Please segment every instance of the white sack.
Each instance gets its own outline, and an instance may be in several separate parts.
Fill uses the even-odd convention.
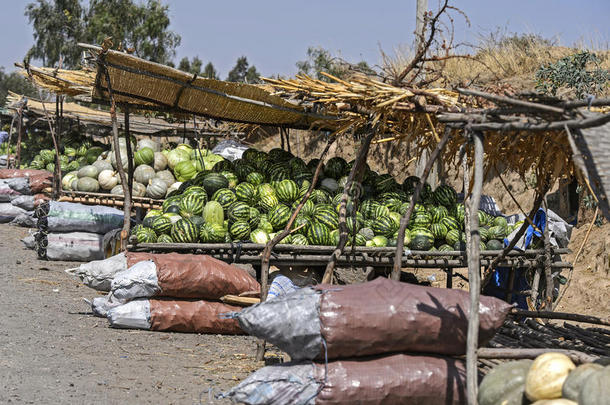
[[[151,326],[151,322],[150,303],[148,299],[138,299],[116,307],[109,309],[107,313],[107,318],[111,327],[117,328],[138,329],[144,329],[149,330]]]
[[[72,232],[70,233],[48,233],[47,238],[46,256],[50,260],[73,261],[85,261],[98,260],[104,258],[103,235],[94,233],[78,232]]]

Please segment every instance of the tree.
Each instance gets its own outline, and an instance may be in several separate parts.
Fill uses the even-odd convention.
[[[255,67],[256,66],[253,66],[249,67],[246,73],[245,78],[246,83],[253,84],[259,83],[261,82],[260,77],[260,75]]]
[[[21,95],[32,97],[38,97],[37,89],[25,78],[16,72],[12,72],[8,74],[4,73],[4,68],[0,67],[0,105],[4,106],[6,102],[6,98],[9,90]]]
[[[170,23],[168,7],[161,4],[159,0],[147,0],[143,2],[132,0],[91,0],[87,2],[76,0],[37,0],[26,6],[25,14],[33,26],[35,43],[28,53],[28,57],[40,59],[46,66],[54,66],[62,59],[62,66],[72,68],[78,66],[82,50],[77,46],[77,42],[84,42],[100,44],[108,37],[112,38],[114,48],[135,53],[139,57],[160,63],[169,63],[175,54],[175,49],[180,43],[181,37],[168,29]]]
[[[354,65],[334,57],[333,57],[329,51],[321,47],[309,47],[307,51],[307,60],[296,62],[299,74],[305,74],[310,76],[314,76],[318,79],[328,82],[332,80],[320,73],[324,72],[339,78],[344,78],[351,71],[355,71],[370,75],[375,74],[375,70],[371,69],[366,61],[361,61]]]
[[[211,79],[219,80],[219,77],[216,70],[211,62],[208,62],[204,68],[204,70],[202,76],[203,77]]]
[[[192,62],[186,57],[182,58],[179,63],[178,69],[182,71],[191,73],[201,75],[202,62],[197,56],[193,58]]]
[[[78,0],[38,0],[27,5],[24,13],[34,30],[35,45],[29,50],[26,59],[31,57],[42,60],[43,64],[47,66],[55,66],[62,60],[62,67],[73,68],[79,65],[81,50],[77,45],[78,41],[82,40],[84,30],[83,19],[83,10]]]
[[[163,64],[169,63],[175,54],[175,48],[181,43],[181,37],[168,29],[170,22],[168,12],[168,6],[164,6],[157,0],[148,0],[142,4],[138,4],[131,0],[91,0],[86,19],[86,33],[85,37],[87,41],[101,44],[109,35],[113,40],[113,46],[118,49],[124,49],[134,53],[139,57]]]
[[[232,82],[245,82],[245,80],[249,65],[246,57],[242,56],[237,59],[236,64],[233,69],[229,72],[226,80]]]

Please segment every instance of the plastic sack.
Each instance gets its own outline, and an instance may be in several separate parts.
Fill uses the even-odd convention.
[[[35,228],[37,223],[37,221],[35,217],[34,216],[34,212],[32,211],[27,211],[16,216],[10,223],[12,225],[30,228]]]
[[[10,203],[0,203],[0,223],[7,223],[13,221],[18,215],[26,213],[26,211],[19,207],[15,206]]]
[[[310,405],[331,404],[390,405],[399,404],[422,405],[449,405],[466,403],[466,375],[465,366],[462,361],[446,357],[394,354],[389,356],[331,361],[327,365],[308,362],[299,364],[289,363],[265,367],[253,373],[238,385],[219,397],[229,398],[234,402],[255,405],[305,404]]]
[[[91,261],[83,264],[76,268],[67,269],[66,272],[70,274],[78,276],[85,285],[94,289],[102,291],[109,291],[110,289],[111,283],[116,274],[127,269],[128,267],[128,256],[131,254],[122,252],[107,259]]]
[[[394,352],[415,352],[460,355],[465,354],[469,311],[469,295],[466,291],[419,286],[381,278],[370,282],[344,286],[320,286],[316,289],[304,288],[284,296],[249,307],[240,312],[230,315],[238,320],[243,330],[275,345],[289,354],[293,360],[310,360],[324,357],[326,345],[328,359],[371,355]],[[479,344],[483,345],[492,338],[512,306],[494,297],[481,297],[479,309],[480,317]]]
[[[53,183],[53,175],[49,173],[45,173],[41,174],[34,175],[29,177],[29,185],[30,193],[34,194],[43,192],[44,188],[52,187]]]
[[[38,251],[39,257],[50,260],[73,261],[85,261],[98,260],[104,258],[103,235],[94,233],[78,232],[71,232],[69,233],[50,233],[38,241]]]
[[[50,201],[47,203],[41,204],[37,211],[38,219],[38,228],[47,232],[87,232],[91,233],[104,234],[114,229],[122,228],[124,216],[123,211],[114,208],[102,206],[90,206],[77,203]]]
[[[35,207],[35,197],[32,195],[22,195],[15,198],[11,201],[11,204],[27,211],[33,211]]]
[[[25,248],[30,249],[35,249],[35,246],[36,242],[34,237],[35,236],[31,234],[27,236],[21,239],[21,240],[24,244]]]
[[[20,196],[21,194],[10,187],[8,183],[9,179],[0,179],[0,203],[5,202],[10,202],[14,199]]]
[[[222,140],[216,145],[212,151],[212,153],[219,155],[223,157],[228,160],[233,161],[237,159],[240,159],[244,152],[249,147],[238,142],[231,140]]]
[[[37,175],[42,175],[51,176],[52,179],[53,174],[50,172],[45,170],[27,169],[0,169],[0,179],[6,179],[18,177],[29,177]]]
[[[139,253],[133,253],[130,258],[139,262],[127,270],[116,274],[112,282],[110,292],[116,299],[127,300],[143,297],[163,296],[168,297],[206,299],[216,300],[227,294],[238,295],[245,292],[260,291],[260,284],[244,270],[206,255],[184,254],[174,253],[142,257],[143,260],[138,260]]]
[[[149,329],[159,331],[171,331],[189,333],[243,334],[236,321],[229,319],[221,319],[220,314],[241,309],[237,307],[228,305],[218,302],[196,301],[160,300],[138,299],[109,309],[106,314],[111,327],[122,328]]]

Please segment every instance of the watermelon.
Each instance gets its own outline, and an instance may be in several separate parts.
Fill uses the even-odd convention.
[[[209,201],[204,207],[202,211],[202,216],[205,222],[205,223],[222,225],[224,221],[224,213],[222,205],[216,201]]]
[[[288,204],[292,204],[298,197],[299,193],[299,189],[295,182],[291,180],[281,180],[275,189],[277,197],[278,197],[279,201]]]
[[[507,235],[507,227],[497,226],[491,226],[488,231],[489,235],[489,239],[504,239]]]
[[[245,221],[239,220],[234,222],[231,226],[229,231],[231,236],[234,240],[247,240],[250,234],[251,230],[249,224]]]
[[[158,235],[164,234],[168,234],[170,231],[172,226],[172,222],[169,218],[162,216],[158,216],[153,219],[151,227],[155,232]]]
[[[313,220],[325,226],[330,230],[338,228],[339,219],[338,215],[334,209],[323,206],[318,206],[314,209],[314,213],[312,217]]]
[[[438,223],[437,223],[430,225],[429,229],[435,239],[440,240],[444,240],[448,231],[447,227],[442,224]]]
[[[479,233],[481,240],[481,241],[486,242],[490,239],[490,236],[489,229],[485,227],[480,227],[479,229]]]
[[[371,241],[373,246],[374,247],[384,247],[388,246],[388,240],[385,236],[379,235],[374,236]]]
[[[414,192],[415,188],[421,181],[419,177],[415,176],[410,176],[405,179],[405,180],[402,185],[402,188],[407,194],[412,195]]]
[[[228,188],[229,184],[227,178],[222,175],[218,173],[209,173],[203,178],[202,185],[209,195],[213,195],[217,190],[224,188]]]
[[[183,182],[187,180],[191,179],[197,175],[197,169],[194,163],[190,160],[186,160],[179,163],[174,167],[174,173],[177,180]]]
[[[505,217],[499,216],[492,219],[491,224],[494,226],[499,226],[508,229],[508,224]]]
[[[501,241],[496,239],[492,239],[488,241],[487,242],[487,249],[490,250],[503,250],[504,248],[504,243]]]
[[[307,216],[300,214],[295,218],[295,220],[293,228],[296,229],[300,227],[302,227],[296,232],[306,235],[308,229],[311,223],[311,219]]]
[[[269,212],[268,219],[274,230],[283,229],[290,218],[291,212],[290,208],[283,204],[279,204]]]
[[[465,220],[465,208],[464,204],[460,203],[457,203],[453,210],[453,215],[457,220],[460,224],[464,224]]]
[[[261,215],[258,226],[258,228],[263,230],[268,233],[272,233],[273,231],[273,227],[269,222],[266,216],[262,215]]]
[[[199,234],[197,227],[188,219],[182,218],[174,223],[171,229],[170,234],[173,240],[178,243],[194,243],[197,241]]]
[[[373,225],[372,229],[376,235],[391,236],[395,233],[398,227],[395,221],[389,216],[380,216],[375,219]]]
[[[250,218],[250,207],[245,203],[238,201],[229,206],[227,210],[228,214],[228,217],[231,222],[242,221],[247,222]]]
[[[477,213],[479,225],[482,226],[487,226],[491,219],[489,215],[485,212],[479,209]]]
[[[257,228],[250,233],[250,239],[253,243],[266,244],[270,241],[270,239],[269,235],[265,230],[259,229]]]
[[[252,172],[247,175],[246,180],[246,181],[254,186],[258,186],[264,182],[264,177],[261,173],[257,172]]]
[[[149,165],[149,166],[153,164],[154,158],[154,150],[148,147],[143,147],[134,154],[134,162],[136,166],[143,165],[141,164]]]
[[[373,200],[366,200],[361,204],[359,208],[359,212],[361,212],[365,219],[367,219],[374,218],[375,214],[375,211],[376,207],[380,205],[380,204]]]
[[[162,234],[157,237],[157,243],[172,243],[174,242],[170,235],[166,234]]]
[[[445,239],[448,245],[453,246],[459,241],[463,241],[462,235],[460,231],[456,229],[449,229],[445,237]]]
[[[365,227],[365,228],[360,229],[360,231],[358,231],[358,234],[362,235],[367,240],[371,240],[375,235],[372,229],[368,228]]]
[[[445,207],[449,208],[454,206],[457,202],[457,192],[449,185],[444,184],[437,187],[433,194],[433,200],[438,204]]]
[[[436,223],[434,224],[440,223],[442,219],[449,216],[449,212],[447,208],[444,206],[437,206],[439,207],[435,207],[433,211],[431,211],[432,218],[432,223]]]
[[[193,193],[191,194],[183,195],[178,205],[179,209],[179,213],[182,217],[187,218],[194,215],[201,216],[206,199],[204,196],[198,193]]]
[[[211,200],[219,203],[224,210],[228,209],[230,205],[237,201],[237,198],[234,192],[228,188],[221,188],[215,192],[211,198]]]
[[[233,170],[233,164],[229,161],[224,159],[217,162],[213,165],[211,170],[216,173],[220,173],[224,171],[229,171]]]
[[[292,235],[291,236],[291,244],[296,245],[307,245],[309,244],[308,240],[306,236],[302,234],[294,234]]]
[[[303,206],[300,211],[300,215],[301,213],[304,215],[311,216],[314,214],[315,208],[315,204],[309,199],[307,200],[306,200]],[[299,201],[295,201],[292,205],[292,210],[294,211],[300,203]]]
[[[418,251],[425,251],[429,250],[433,247],[434,241],[434,236],[431,232],[421,229],[417,229],[411,232],[411,238],[412,236],[411,242],[409,245],[410,249]]]
[[[455,229],[456,230],[460,230],[461,228],[460,224],[454,217],[448,216],[449,217],[442,218],[440,223],[442,224],[449,230]],[[450,243],[451,246],[454,243]]]
[[[259,226],[260,220],[260,213],[256,208],[252,207],[250,207],[249,217],[248,222],[250,226],[251,229],[255,229]]]
[[[139,243],[156,243],[157,239],[157,236],[154,230],[150,228],[143,227],[143,228],[137,230],[135,234],[137,239],[138,244]]]
[[[220,174],[226,178],[228,182],[228,186],[226,186],[230,189],[233,189],[238,185],[239,181],[238,177],[232,172],[228,171],[221,171]]]
[[[325,165],[324,170],[324,177],[332,178],[336,180],[340,178],[347,173],[347,162],[343,158],[339,157],[334,157],[329,159]]]
[[[330,231],[330,244],[333,245],[338,245],[339,243],[340,237],[340,233],[338,229],[337,229]]]
[[[424,212],[416,212],[412,217],[409,223],[409,228],[411,229],[420,228],[425,229],[429,228],[429,227],[431,223],[431,217],[428,213]]]
[[[330,233],[329,229],[325,226],[317,222],[313,222],[310,227],[307,233],[307,239],[311,245],[330,245],[331,243]]]
[[[199,236],[200,240],[205,243],[220,243],[225,242],[225,239],[227,232],[222,225],[215,223],[210,224],[205,224],[201,226]]]
[[[242,201],[249,205],[253,205],[256,200],[256,188],[252,184],[247,182],[244,182],[237,185],[235,189],[235,193],[238,201]]]
[[[260,207],[262,211],[267,212],[268,212],[274,209],[279,203],[279,202],[275,194],[265,194],[259,196],[258,206]]]

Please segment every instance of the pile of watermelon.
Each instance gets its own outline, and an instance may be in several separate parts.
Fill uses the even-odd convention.
[[[132,229],[139,243],[216,243],[236,241],[266,243],[285,227],[291,215],[311,184],[318,159],[307,162],[281,149],[273,149],[267,153],[248,148],[241,158],[233,162],[221,159],[209,169],[201,170],[192,178],[184,182],[165,199],[161,210],[150,210],[142,224]],[[347,199],[347,226],[350,233],[348,245],[376,247],[395,246],[401,217],[407,210],[419,178],[410,175],[401,185],[390,174],[378,174],[366,166],[363,184],[353,188],[349,195],[360,195],[358,200]],[[457,202],[457,192],[449,185],[441,185],[435,190],[425,183],[420,198],[415,207],[405,237],[405,246],[413,250],[436,250],[447,251],[464,249],[464,205]],[[348,162],[340,157],[334,157],[327,161],[310,199],[304,205],[293,226],[297,230],[280,242],[286,244],[335,246],[339,241],[338,214],[341,197],[353,162]],[[479,210],[478,217],[481,228],[482,249],[497,250],[503,247],[503,239],[513,230],[504,217],[493,217]]]

